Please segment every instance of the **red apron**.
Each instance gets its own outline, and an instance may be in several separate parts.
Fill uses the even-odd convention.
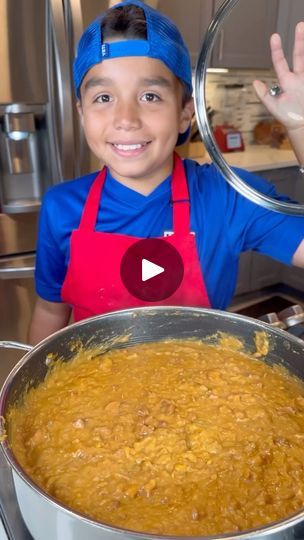
[[[79,228],[72,232],[70,244],[70,260],[66,276],[62,287],[61,296],[63,301],[73,307],[74,320],[78,321],[85,318],[111,311],[142,306],[173,305],[211,307],[202,274],[196,247],[195,235],[190,231],[190,204],[187,183],[183,165],[181,160],[175,153],[172,182],[173,234],[161,238],[176,248],[182,258],[184,266],[184,274],[182,282],[176,292],[166,299],[160,302],[145,302],[135,297],[127,291],[120,277],[120,266],[123,256],[128,248],[142,238],[120,234],[101,232],[96,232],[95,227],[106,174],[106,167],[99,173],[91,187],[83,211]]]

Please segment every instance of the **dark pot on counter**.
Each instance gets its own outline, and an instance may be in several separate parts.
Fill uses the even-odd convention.
[[[27,352],[8,377],[0,393],[0,416],[5,418],[8,410],[24,393],[26,387],[38,385],[44,378],[48,369],[46,360],[50,354],[55,354],[69,361],[75,353],[71,352],[71,344],[77,340],[87,347],[103,344],[108,348],[128,347],[138,343],[156,341],[167,338],[185,339],[190,338],[204,339],[211,337],[216,343],[216,332],[225,332],[243,340],[247,352],[255,351],[255,333],[263,331],[269,336],[270,351],[265,360],[269,363],[280,363],[299,378],[304,379],[304,342],[280,329],[270,327],[267,323],[238,315],[209,309],[170,307],[159,307],[155,308],[139,308],[110,313],[79,322],[55,333]],[[61,504],[41,490],[26,474],[16,460],[9,445],[9,423],[6,427],[8,438],[1,443],[3,452],[12,469],[17,498],[23,518],[34,540],[151,540],[156,539],[195,540],[195,537],[180,537],[152,535],[135,532],[93,521]],[[304,537],[304,509],[293,516],[257,529],[229,535],[220,535],[211,538],[265,538],[273,540],[286,540]],[[123,343],[116,339],[123,335],[128,336],[127,342]],[[0,342],[0,346],[9,346],[6,342]]]

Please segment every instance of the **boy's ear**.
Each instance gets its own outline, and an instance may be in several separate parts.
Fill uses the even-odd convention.
[[[81,102],[80,100],[77,100],[76,105],[77,110],[82,124],[83,121],[83,114]]]
[[[194,105],[193,98],[192,98],[188,101],[187,101],[183,108],[181,112],[180,123],[179,133],[184,133],[188,128],[191,122],[193,114],[194,114]]]

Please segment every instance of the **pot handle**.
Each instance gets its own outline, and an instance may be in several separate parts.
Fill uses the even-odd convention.
[[[0,341],[0,348],[20,349],[22,350],[29,351],[33,349],[33,347],[29,345],[13,341]]]

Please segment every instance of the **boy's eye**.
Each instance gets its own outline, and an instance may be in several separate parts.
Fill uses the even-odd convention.
[[[152,92],[145,92],[147,93],[143,94],[142,99],[144,101],[151,102],[155,102],[160,100],[160,97],[156,94]]]
[[[95,100],[95,102],[102,103],[107,103],[111,101],[111,96],[107,94],[101,94],[103,95],[99,95]]]

